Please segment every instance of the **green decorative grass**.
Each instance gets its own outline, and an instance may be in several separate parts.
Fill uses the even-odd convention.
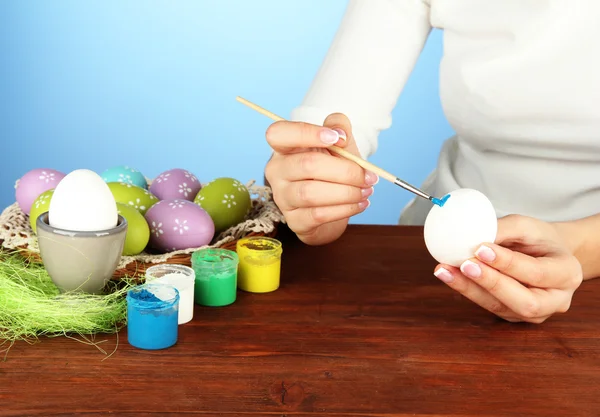
[[[63,336],[96,346],[101,351],[105,353],[94,340],[97,334],[117,333],[126,323],[127,310],[125,297],[128,289],[136,285],[135,280],[122,279],[119,285],[113,282],[108,284],[106,295],[96,295],[80,293],[65,293],[61,294],[50,278],[42,264],[30,261],[17,254],[10,254],[0,251],[0,345],[7,353],[16,341],[22,340],[31,343],[39,341],[40,336],[52,337]]]

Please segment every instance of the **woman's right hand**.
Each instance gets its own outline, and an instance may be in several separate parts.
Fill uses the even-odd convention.
[[[377,175],[365,170],[355,163],[330,152],[326,148],[335,144],[358,156],[359,152],[353,137],[350,121],[342,114],[336,113],[327,117],[323,126],[319,126],[300,122],[280,121],[273,123],[266,132],[266,140],[275,152],[265,168],[265,177],[273,192],[274,201],[282,212],[290,229],[306,244],[319,245],[331,242],[341,236],[347,226],[349,218],[364,211],[369,205],[369,197],[373,192],[373,187],[378,181]]]

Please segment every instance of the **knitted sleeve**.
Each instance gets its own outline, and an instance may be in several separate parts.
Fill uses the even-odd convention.
[[[429,6],[424,0],[350,0],[337,33],[302,103],[292,111],[291,120],[308,122],[321,125],[329,114],[336,112],[344,113],[350,119],[357,144],[363,158],[367,158],[376,152],[379,132],[390,127],[392,123],[391,113],[432,29],[429,20]]]

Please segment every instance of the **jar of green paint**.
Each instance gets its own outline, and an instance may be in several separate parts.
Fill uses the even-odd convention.
[[[234,251],[218,248],[205,248],[197,251],[192,254],[191,261],[192,267],[195,272],[195,293],[194,297],[195,303],[200,305],[214,307],[230,305],[236,301],[237,289],[237,278],[239,259],[237,253]]]

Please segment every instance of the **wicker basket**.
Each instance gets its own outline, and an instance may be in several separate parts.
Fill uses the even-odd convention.
[[[191,266],[191,253],[177,254],[172,255],[167,253],[169,256],[166,260],[154,262],[146,262],[134,260],[128,263],[125,267],[117,269],[113,274],[113,279],[118,280],[126,277],[133,278],[142,276],[149,267],[160,264],[177,264]],[[30,251],[27,246],[20,246],[14,250],[30,261],[35,262],[42,263],[39,252]],[[277,233],[277,224],[275,224],[273,229],[270,233],[256,232],[249,232],[241,237],[257,236],[274,237]],[[235,239],[226,243],[210,246],[233,250],[235,251],[237,243],[239,239]]]
[[[274,237],[277,233],[278,225],[285,220],[273,201],[270,188],[257,186],[252,181],[246,185],[252,195],[252,208],[244,221],[222,232],[216,236],[208,247],[217,247],[235,250],[238,239],[250,236],[263,236]],[[0,249],[13,251],[34,262],[41,262],[36,237],[29,224],[29,217],[19,209],[17,202],[2,211],[0,218]],[[144,274],[148,267],[159,264],[179,264],[191,266],[191,254],[199,248],[191,248],[186,250],[167,253],[155,253],[147,252],[131,257],[122,256],[118,269],[113,273],[113,279],[118,280],[125,277],[138,277]]]

